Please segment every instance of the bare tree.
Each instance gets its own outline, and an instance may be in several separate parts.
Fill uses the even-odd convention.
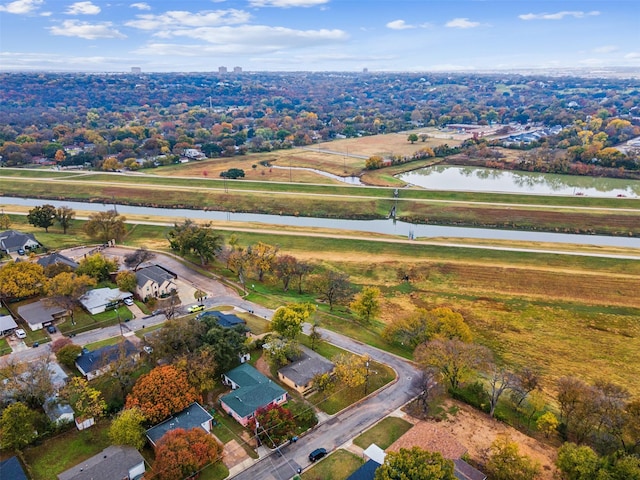
[[[135,271],[139,268],[141,264],[152,260],[156,255],[152,252],[143,247],[124,256],[124,263],[126,267]]]
[[[515,376],[510,372],[501,367],[494,365],[490,366],[489,387],[490,385],[489,394],[490,409],[489,414],[493,418],[495,411],[495,409],[500,398],[505,391],[513,388],[516,382]]]

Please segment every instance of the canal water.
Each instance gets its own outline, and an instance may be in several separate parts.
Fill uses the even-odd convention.
[[[533,242],[548,242],[600,246],[613,246],[635,248],[640,248],[640,238],[536,232],[513,230],[455,227],[415,224],[391,220],[351,220],[242,213],[235,213],[220,211],[142,207],[123,205],[116,205],[117,212],[124,215],[168,216],[182,218],[229,222],[230,226],[237,224],[239,228],[244,223],[259,223],[267,225],[298,226],[326,228],[338,230],[376,233],[403,236],[407,238],[435,238],[439,237],[456,239],[465,238],[499,240],[509,240]],[[10,210],[12,205],[28,206],[32,207],[50,203],[56,207],[67,206],[75,210],[94,211],[113,210],[114,204],[91,203],[7,197],[0,197],[0,208]]]

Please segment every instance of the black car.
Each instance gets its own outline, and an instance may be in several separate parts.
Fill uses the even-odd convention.
[[[327,452],[325,448],[319,448],[312,451],[309,455],[309,461],[314,462],[321,459],[325,456],[326,456]]]

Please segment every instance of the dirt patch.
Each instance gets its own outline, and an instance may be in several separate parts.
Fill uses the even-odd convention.
[[[224,445],[223,458],[223,462],[226,467],[230,469],[244,461],[250,458],[249,456],[242,446],[234,439],[228,442]]]
[[[447,402],[447,407],[455,405],[459,410],[457,414],[445,421],[437,422],[433,420],[427,420],[426,423],[432,423],[451,435],[466,448],[471,460],[481,466],[486,462],[490,447],[494,440],[501,436],[508,436],[518,444],[520,453],[528,456],[541,465],[541,473],[538,478],[542,480],[553,480],[557,471],[554,464],[556,457],[556,449],[524,434],[509,426],[490,418],[485,414],[477,411],[467,405],[452,400]]]

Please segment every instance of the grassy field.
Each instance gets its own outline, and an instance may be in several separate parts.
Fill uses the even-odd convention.
[[[373,443],[385,450],[411,428],[412,424],[398,417],[387,417],[371,428],[353,440],[354,444],[364,449],[368,448]]]
[[[352,453],[342,449],[339,449],[304,472],[301,476],[302,480],[345,480],[363,464],[363,459]]]
[[[24,458],[29,468],[29,472],[33,480],[57,480],[57,475],[99,452],[110,445],[108,437],[108,422],[102,422],[80,432],[74,429],[52,438],[46,440],[40,445],[26,449],[24,453]]]

